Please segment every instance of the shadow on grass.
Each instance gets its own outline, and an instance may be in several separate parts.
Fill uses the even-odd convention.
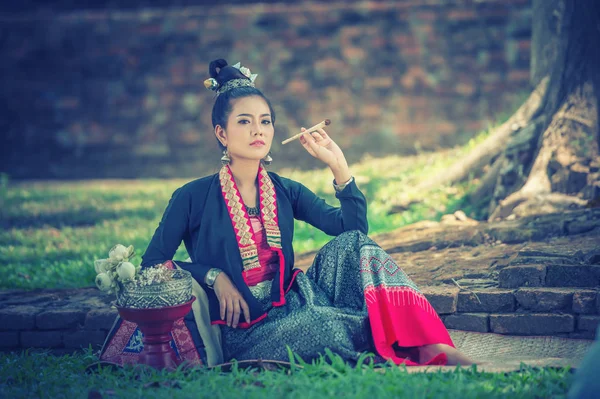
[[[17,262],[15,262],[15,258],[9,255],[4,255],[0,253],[0,262],[3,262],[7,264],[12,263],[17,263],[21,268],[35,270],[35,268],[39,267],[41,261],[48,263],[63,263],[67,261],[75,261],[82,260],[82,253],[72,250],[63,250],[50,253],[45,253],[41,254],[35,253],[24,255],[19,255]]]
[[[129,211],[91,208],[82,208],[76,211],[70,210],[47,212],[38,214],[22,213],[10,214],[0,211],[0,228],[8,229],[13,228],[38,228],[46,226],[57,228],[68,227],[82,227],[93,226],[107,220],[111,221],[114,220],[128,218],[136,218],[146,220],[152,220],[156,218],[158,210],[152,209],[140,209]]]

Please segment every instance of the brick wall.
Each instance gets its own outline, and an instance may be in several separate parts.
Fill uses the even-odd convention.
[[[79,10],[63,6],[52,9],[17,10],[0,14],[0,55],[2,62],[0,78],[0,170],[15,178],[80,177],[198,176],[219,166],[210,118],[213,95],[202,86],[210,60],[221,57],[241,62],[259,75],[257,84],[272,100],[278,113],[276,131],[281,138],[327,117],[333,121],[330,131],[353,161],[366,152],[411,152],[418,148],[429,149],[463,142],[489,123],[512,111],[522,93],[529,90],[529,59],[531,12],[530,0],[430,1],[396,1],[296,2],[233,4],[208,7],[199,3],[179,7],[135,8],[101,7]],[[274,146],[275,165],[306,165],[312,162],[299,146]]]

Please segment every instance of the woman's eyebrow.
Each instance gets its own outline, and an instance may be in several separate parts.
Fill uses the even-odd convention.
[[[254,116],[253,115],[244,113],[242,114],[237,115],[237,117],[245,116],[250,117]],[[270,114],[266,113],[268,114],[263,114],[259,116],[262,117],[269,116],[270,118]]]

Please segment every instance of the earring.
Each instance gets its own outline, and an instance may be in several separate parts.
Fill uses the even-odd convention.
[[[267,166],[271,165],[271,164],[273,161],[273,159],[270,154],[271,154],[270,152],[265,156],[266,157],[261,160],[264,165]]]
[[[222,151],[223,155],[220,160],[223,165],[227,165],[229,164],[231,160],[228,153],[227,149],[226,149]]]

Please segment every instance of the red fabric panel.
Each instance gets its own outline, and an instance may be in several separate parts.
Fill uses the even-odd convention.
[[[244,271],[242,274],[247,285],[252,286],[266,280],[272,280],[277,271],[279,264],[279,260],[278,253],[270,248],[267,241],[266,234],[261,221],[259,217],[255,216],[251,216],[250,219],[254,233],[254,237],[257,248],[259,263],[262,267]]]
[[[365,295],[371,328],[376,351],[385,358],[392,360],[395,364],[419,365],[407,359],[399,357],[393,347],[396,342],[399,347],[414,347],[432,344],[445,344],[455,347],[448,332],[438,315],[423,295],[408,287],[368,286],[365,290]],[[445,354],[440,354],[426,364],[446,364],[447,358]]]
[[[257,323],[261,321],[267,317],[267,313],[264,313],[264,314],[258,317],[257,319],[253,320],[252,319],[250,323],[240,321],[238,324],[238,328],[242,328],[244,329],[248,328]],[[213,325],[225,325],[228,323],[224,320],[217,320],[210,323]],[[240,319],[243,319],[243,315],[244,314],[240,315]]]

